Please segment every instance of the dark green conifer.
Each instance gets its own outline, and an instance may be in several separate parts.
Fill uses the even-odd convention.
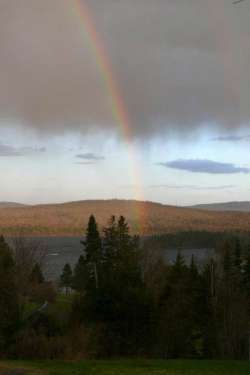
[[[104,259],[106,266],[113,267],[115,267],[118,247],[117,229],[117,225],[115,216],[111,216],[111,217],[108,223],[108,226],[104,228],[103,233],[104,234],[103,239],[103,245]]]
[[[84,255],[86,267],[87,285],[85,285],[89,288],[96,287],[94,288],[98,289],[100,280],[100,275],[102,263],[103,262],[102,243],[95,218],[92,214],[89,219],[86,235],[86,240],[82,242],[84,245]]]
[[[31,272],[30,278],[30,282],[33,284],[42,284],[45,280],[45,279],[40,266],[38,263],[36,263],[33,268]]]
[[[225,241],[223,245],[221,247],[220,254],[221,252],[222,261],[222,265],[224,276],[225,278],[229,278],[232,276],[233,268],[232,249],[230,244],[229,241]]]
[[[15,277],[15,266],[11,251],[9,247],[2,236],[0,236],[0,353],[3,354],[11,340],[19,323],[19,305],[17,287]]]
[[[67,293],[69,289],[70,288],[72,287],[72,283],[73,279],[72,271],[71,267],[69,263],[68,263],[64,266],[60,279],[60,285],[65,288]]]
[[[74,269],[72,286],[73,288],[74,289],[80,292],[83,292],[86,284],[86,263],[83,255],[81,255]]]
[[[192,254],[190,265],[189,269],[190,271],[191,276],[195,278],[198,276],[198,270],[197,265],[195,261],[194,255]]]
[[[248,295],[250,298],[250,246],[249,244],[246,253],[245,259],[243,265],[243,280],[244,286],[246,289]]]
[[[234,266],[236,269],[236,271],[241,272],[242,257],[242,253],[240,240],[239,237],[236,237],[234,247]]]

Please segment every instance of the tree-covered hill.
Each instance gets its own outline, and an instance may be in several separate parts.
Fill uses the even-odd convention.
[[[37,205],[33,206],[0,208],[0,232],[6,235],[79,235],[86,226],[88,218],[91,214],[95,214],[101,227],[105,224],[111,215],[122,215],[126,216],[133,233],[138,233],[142,235],[148,235],[193,230],[198,231],[218,232],[227,231],[250,231],[250,213],[232,212],[214,212],[210,211],[164,205],[158,203],[127,200],[94,200],[90,201],[83,201],[60,204]]]

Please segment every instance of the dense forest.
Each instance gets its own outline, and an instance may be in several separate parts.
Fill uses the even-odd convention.
[[[204,267],[198,267],[194,258],[186,265],[180,251],[173,264],[168,264],[154,248],[154,242],[140,241],[140,237],[131,235],[126,219],[122,215],[118,219],[112,215],[106,226],[100,231],[94,216],[90,215],[82,247],[83,251],[74,269],[67,263],[57,284],[45,280],[43,273],[43,250],[37,242],[33,244],[21,238],[16,240],[11,249],[2,236],[0,240],[0,352],[3,358],[101,358],[126,357],[167,358],[212,358],[243,359],[248,358],[250,330],[250,242],[235,235],[215,238],[217,251],[215,257],[208,259]]]

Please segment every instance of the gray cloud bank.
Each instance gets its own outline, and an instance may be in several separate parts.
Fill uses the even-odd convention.
[[[158,165],[178,170],[182,170],[195,173],[221,174],[230,174],[243,173],[247,174],[250,173],[250,168],[240,167],[235,165],[231,163],[226,163],[203,159],[180,159],[162,163],[158,163]]]
[[[93,15],[94,20],[112,64],[115,77],[131,119],[132,132],[136,135],[159,134],[166,132],[183,134],[183,130],[190,131],[204,123],[216,123],[225,128],[231,128],[243,125],[248,126],[250,118],[250,51],[249,47],[250,33],[250,5],[247,1],[236,7],[230,0],[155,0],[86,0]],[[60,0],[0,0],[0,48],[1,52],[0,69],[0,117],[18,121],[40,131],[59,133],[66,130],[83,132],[118,128],[110,108],[110,98],[107,94],[103,78],[99,72],[97,62],[90,49],[83,22],[75,8],[76,1]]]
[[[16,147],[0,143],[0,157],[14,157],[25,156],[43,153],[44,151],[45,153],[46,149],[45,147],[38,148],[26,147]]]

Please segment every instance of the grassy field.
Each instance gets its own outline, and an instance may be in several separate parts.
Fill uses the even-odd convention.
[[[207,361],[203,360],[199,361],[185,360],[153,361],[149,360],[130,360],[126,361],[93,361],[71,362],[46,361],[36,362],[0,362],[0,375],[250,375],[250,362],[232,361]]]

